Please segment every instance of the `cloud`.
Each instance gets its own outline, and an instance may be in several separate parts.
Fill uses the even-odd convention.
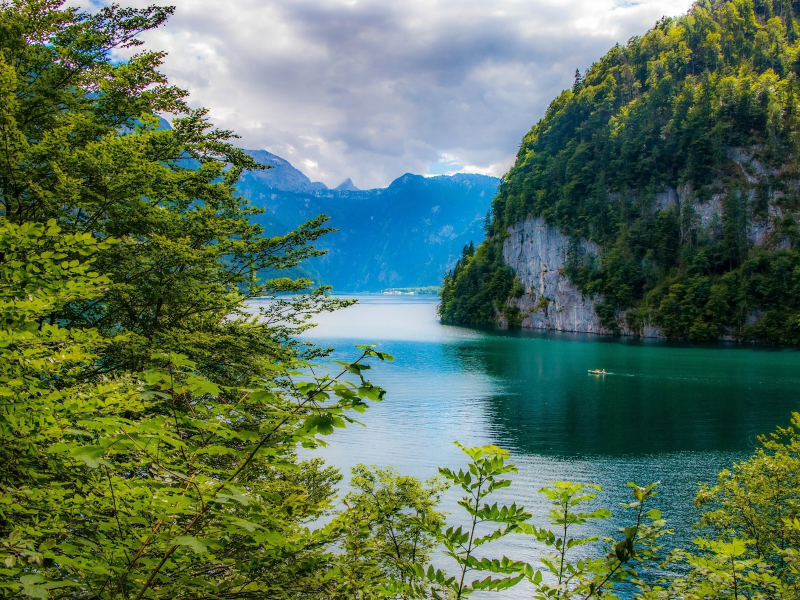
[[[689,8],[690,0],[390,0],[171,0],[178,6],[174,18],[164,27],[145,36],[148,47],[169,52],[164,70],[172,82],[191,90],[193,104],[207,106],[216,125],[239,132],[243,147],[268,149],[294,163],[312,179],[334,186],[349,176],[360,189],[385,185],[405,172],[430,173],[463,170],[500,175],[512,164],[519,142],[557,94],[572,83],[574,71],[599,59],[613,44],[645,32],[660,16],[681,14]],[[126,4],[145,6],[152,0],[129,0]]]

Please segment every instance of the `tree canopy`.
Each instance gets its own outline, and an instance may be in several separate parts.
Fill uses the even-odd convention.
[[[0,4],[0,354],[0,545],[4,560],[0,591],[5,596],[113,598],[293,597],[297,590],[318,590],[331,567],[327,547],[340,535],[338,527],[315,533],[306,525],[329,509],[338,473],[317,461],[298,461],[295,448],[346,424],[349,410],[361,410],[384,394],[360,375],[368,358],[390,358],[366,346],[334,376],[312,374],[309,361],[326,353],[294,339],[312,314],[346,305],[306,280],[260,279],[260,272],[286,269],[319,252],[313,243],[327,231],[323,215],[283,235],[268,238],[250,218],[257,213],[235,190],[242,170],[261,168],[230,143],[233,133],[212,129],[204,109],[189,110],[185,91],[169,85],[159,70],[164,53],[141,50],[140,33],[164,24],[172,8],[128,9],[113,5],[88,15],[54,0],[17,0]],[[161,126],[158,113],[175,115],[171,128]],[[245,302],[267,297],[260,311]],[[119,61],[117,52],[133,52],[131,59]]]

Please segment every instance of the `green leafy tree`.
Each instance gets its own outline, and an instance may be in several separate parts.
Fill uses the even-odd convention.
[[[800,529],[797,524],[800,514],[800,416],[796,412],[789,427],[777,429],[775,433],[759,438],[760,446],[751,458],[735,464],[731,470],[722,470],[715,486],[702,486],[695,502],[704,511],[700,524],[728,543],[738,540],[743,541],[746,554],[737,550],[738,554],[769,564],[773,574],[786,584],[796,588],[799,584],[795,555],[796,549],[800,547]]]
[[[275,298],[254,315],[245,302],[271,294],[309,290],[310,281],[281,278],[260,282],[261,271],[284,269],[318,253],[312,242],[327,231],[322,216],[287,234],[269,239],[249,219],[256,212],[235,191],[240,173],[257,166],[229,143],[232,133],[210,129],[203,110],[188,110],[184,91],[172,87],[158,71],[163,53],[142,51],[126,61],[115,61],[113,54],[140,46],[137,35],[164,23],[172,8],[125,9],[114,5],[89,15],[50,0],[19,0],[0,3],[0,247],[0,458],[0,593],[41,598],[170,598],[326,597],[338,559],[333,550],[338,530],[311,526],[330,509],[339,474],[318,461],[298,461],[297,444],[312,446],[385,394],[364,377],[370,359],[391,360],[368,345],[330,376],[311,363],[326,352],[297,342],[292,335],[307,328],[310,315],[347,304],[326,297],[324,287],[292,298]],[[165,111],[179,116],[165,128],[155,115]]]
[[[156,367],[141,374],[120,375],[95,382],[85,380],[85,370],[99,361],[107,341],[94,330],[68,329],[47,320],[59,305],[100,295],[109,280],[91,272],[92,260],[104,247],[89,235],[64,235],[55,223],[15,225],[2,221],[0,277],[2,332],[0,443],[0,546],[5,569],[0,570],[0,588],[10,596],[111,598],[284,597],[325,590],[324,575],[335,560],[328,552],[336,531],[309,529],[309,525],[328,510],[337,474],[317,461],[298,463],[294,452],[297,444],[317,445],[317,438],[347,424],[349,411],[363,411],[369,400],[379,401],[384,393],[361,376],[367,358],[391,359],[370,347],[362,347],[360,359],[343,365],[338,375],[315,375],[301,359],[271,364],[272,375],[253,388],[222,387],[202,376],[194,362],[178,354],[158,354],[151,358]]]
[[[799,567],[800,523],[798,516],[798,450],[800,446],[800,414],[794,413],[790,427],[776,429],[775,434],[759,437],[760,445],[753,456],[721,472],[717,483],[712,486],[701,486],[696,498],[696,504],[702,511],[702,517],[698,525],[704,533],[694,541],[694,548],[675,548],[661,569],[667,572],[680,572],[682,577],[669,577],[652,586],[644,583],[641,587],[642,600],[693,599],[795,599],[800,591]]]
[[[90,15],[62,6],[58,0],[16,0],[0,4],[0,183],[0,208],[11,223],[56,221],[64,232],[117,240],[96,255],[95,268],[108,277],[110,283],[97,298],[64,306],[54,317],[69,327],[89,327],[110,338],[122,331],[129,334],[124,343],[107,345],[95,375],[147,368],[155,351],[171,351],[189,356],[218,384],[244,385],[265,374],[261,363],[292,354],[289,336],[313,312],[343,306],[319,290],[299,302],[266,309],[265,315],[254,315],[243,308],[245,301],[282,292],[299,293],[309,289],[310,281],[278,278],[262,282],[257,274],[294,267],[303,259],[320,254],[312,243],[328,231],[323,215],[284,235],[268,238],[249,218],[261,211],[249,205],[235,190],[242,170],[262,168],[229,142],[236,136],[210,127],[205,109],[189,110],[186,91],[171,86],[159,71],[164,52],[140,50],[127,61],[114,61],[114,52],[140,49],[139,34],[164,24],[173,8],[128,9],[112,5]],[[162,111],[177,116],[167,128],[154,115]]]
[[[684,598],[693,599],[708,598],[736,600],[740,598],[764,600],[774,598],[796,598],[796,591],[788,588],[772,573],[768,565],[748,552],[749,541],[735,538],[728,542],[700,539],[696,541],[697,549],[703,554],[693,554],[680,550],[672,554],[672,560],[684,561],[690,568],[686,577],[674,577],[669,588],[658,588],[643,595],[644,599],[665,598]]]
[[[444,550],[444,554],[456,562],[458,571],[454,577],[430,566],[426,571],[420,566],[416,567],[418,576],[426,578],[434,588],[432,597],[441,599],[443,593],[458,599],[463,598],[478,590],[501,591],[512,587],[523,579],[524,564],[507,558],[495,559],[480,557],[480,547],[520,530],[522,523],[532,516],[514,503],[510,506],[498,506],[487,501],[492,494],[511,485],[511,480],[502,477],[518,471],[514,465],[505,463],[509,452],[495,446],[488,446],[469,448],[457,443],[458,447],[471,459],[467,470],[460,469],[456,472],[447,468],[440,468],[439,472],[444,479],[461,488],[465,494],[457,503],[468,514],[469,522],[466,526],[450,527],[428,524]],[[483,579],[467,580],[467,575],[473,573],[490,573]]]
[[[339,543],[345,555],[339,566],[337,594],[346,597],[369,598],[397,598],[428,597],[428,586],[415,570],[416,565],[424,565],[430,560],[437,541],[430,531],[442,523],[444,515],[436,510],[442,493],[447,488],[441,479],[433,479],[424,483],[415,478],[398,474],[395,469],[359,465],[352,469],[350,483],[353,490],[344,499],[347,509],[337,520],[341,537]]]
[[[516,472],[516,467],[506,462],[508,452],[494,446],[468,448],[458,445],[472,459],[466,471],[440,468],[440,474],[467,494],[458,502],[470,518],[469,525],[458,527],[428,524],[428,529],[435,533],[444,552],[458,567],[454,574],[421,564],[414,566],[419,582],[411,588],[418,594],[410,597],[463,598],[477,591],[505,591],[526,578],[533,585],[534,597],[545,600],[576,598],[610,598],[614,585],[626,581],[637,584],[641,581],[636,566],[655,566],[660,548],[659,539],[669,532],[659,510],[645,507],[656,494],[656,483],[643,488],[632,483],[633,501],[622,506],[634,513],[633,522],[621,530],[622,539],[594,535],[575,537],[574,528],[611,517],[610,510],[600,508],[587,512],[580,511],[582,505],[595,501],[600,487],[570,482],[555,482],[553,486],[540,490],[553,505],[549,515],[551,524],[559,528],[554,531],[530,523],[531,513],[516,505],[502,506],[486,501],[490,495],[511,485],[511,480],[503,476]],[[505,557],[489,559],[490,543],[513,534],[531,536],[553,552],[542,555],[540,562],[544,569]],[[472,572],[489,574],[469,581],[468,577]]]
[[[622,529],[623,538],[618,540],[608,537],[601,538],[596,535],[574,538],[573,528],[611,517],[611,512],[603,507],[585,513],[578,509],[584,504],[593,502],[601,490],[599,486],[568,482],[555,482],[552,487],[540,489],[554,507],[549,512],[550,524],[559,528],[555,531],[524,524],[522,530],[553,550],[551,554],[544,556],[541,561],[545,568],[544,573],[528,565],[524,573],[534,587],[534,597],[543,600],[578,598],[602,598],[611,597],[614,585],[628,580],[637,581],[639,577],[635,565],[654,565],[660,549],[659,538],[669,533],[658,509],[646,510],[645,506],[656,494],[656,483],[643,488],[629,482],[634,498],[631,503],[623,504],[624,508],[633,511],[635,516],[632,524]],[[594,544],[586,554],[573,558],[575,548]],[[600,556],[592,555],[599,549]]]

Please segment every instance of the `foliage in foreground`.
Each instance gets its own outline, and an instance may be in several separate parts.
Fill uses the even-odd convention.
[[[0,332],[2,352],[0,434],[0,509],[4,568],[0,588],[8,595],[122,598],[165,597],[282,597],[320,585],[320,548],[337,540],[337,527],[313,531],[305,526],[328,510],[338,475],[319,461],[299,462],[294,452],[298,444],[314,446],[318,436],[350,422],[347,412],[364,410],[367,402],[380,400],[384,392],[360,376],[369,358],[391,359],[369,347],[361,348],[361,356],[334,375],[314,375],[302,359],[262,365],[273,373],[245,389],[219,385],[204,376],[196,363],[177,353],[152,355],[153,367],[147,371],[86,381],[108,341],[93,330],[67,329],[46,319],[69,302],[96,297],[109,280],[90,272],[90,260],[103,249],[91,237],[64,235],[53,220],[46,225],[0,223],[0,314],[5,328]]]
[[[795,0],[697,0],[686,16],[662,19],[648,32],[612,49],[552,102],[541,121],[524,137],[514,166],[504,178],[494,203],[486,238],[473,255],[464,255],[443,283],[440,315],[451,323],[494,324],[502,311],[510,324],[521,321],[506,301],[524,292],[502,261],[502,247],[509,227],[530,217],[540,217],[573,239],[564,274],[592,299],[602,323],[611,330],[641,331],[644,324],[659,325],[669,339],[716,340],[720,335],[796,344],[800,341],[800,257],[797,216],[800,205],[796,182],[800,179],[798,105],[800,66],[799,2]],[[579,239],[594,241],[603,249],[598,257],[579,254]],[[661,194],[668,188],[681,191],[680,203]],[[767,233],[755,244],[754,223]]]
[[[288,597],[321,591],[334,562],[327,548],[341,536],[338,526],[316,531],[307,526],[328,510],[340,475],[317,460],[299,461],[296,445],[312,445],[384,394],[361,375],[370,360],[391,358],[366,346],[333,375],[313,372],[310,361],[326,352],[295,341],[310,315],[346,305],[303,280],[260,280],[261,271],[291,268],[317,252],[312,243],[327,231],[322,216],[284,235],[268,238],[249,218],[257,212],[235,193],[239,174],[257,166],[229,143],[232,133],[211,129],[202,110],[189,110],[185,92],[170,85],[158,70],[164,53],[143,51],[122,62],[114,55],[140,46],[137,35],[162,24],[173,9],[106,7],[89,16],[50,0],[19,0],[0,3],[0,465],[0,592],[5,597],[136,598],[211,598]],[[157,112],[176,114],[172,128],[160,128]],[[248,307],[247,301],[273,295],[260,311]],[[274,298],[277,292],[294,292],[293,298]]]
[[[367,585],[354,597],[431,598],[464,598],[480,591],[503,591],[525,582],[534,598],[541,600],[634,597],[643,600],[712,599],[792,599],[798,597],[800,523],[797,514],[800,487],[797,483],[800,442],[800,414],[794,414],[791,426],[761,439],[761,445],[753,457],[720,474],[717,485],[701,487],[696,501],[702,512],[698,536],[690,548],[674,547],[667,536],[672,534],[655,503],[659,484],[642,487],[630,482],[632,501],[622,505],[624,519],[617,536],[600,535],[613,511],[598,504],[599,486],[573,482],[554,482],[540,491],[552,506],[548,516],[549,526],[537,526],[528,510],[516,504],[500,505],[492,496],[510,486],[515,467],[507,462],[508,452],[493,446],[463,449],[469,461],[465,470],[440,469],[441,477],[465,494],[458,503],[468,521],[462,526],[448,525],[437,512],[430,517],[416,510],[390,511],[394,518],[405,522],[404,534],[397,539],[402,543],[426,535],[429,543],[436,541],[452,566],[440,568],[420,562],[412,565],[390,552],[382,566],[383,586]],[[492,555],[490,542],[509,535],[525,536],[541,548],[536,564]],[[387,542],[386,529],[375,535],[376,547]],[[392,477],[383,481],[382,493],[392,495]],[[441,490],[432,481],[425,497],[431,498]],[[370,563],[369,553],[357,557],[363,566]],[[362,548],[369,533],[361,531]],[[365,467],[358,467],[358,477],[363,477]],[[404,572],[401,579],[390,574]],[[674,548],[664,555],[667,544]]]

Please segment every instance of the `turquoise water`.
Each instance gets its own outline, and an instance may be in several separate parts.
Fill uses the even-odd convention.
[[[800,409],[800,353],[793,350],[731,345],[695,346],[578,335],[489,331],[443,326],[436,319],[436,298],[368,296],[346,310],[318,317],[319,326],[304,336],[322,345],[338,347],[337,358],[355,355],[355,343],[374,343],[397,358],[394,363],[376,365],[370,379],[388,390],[387,399],[359,418],[367,427],[352,427],[327,439],[331,446],[317,453],[345,471],[357,463],[393,465],[402,472],[424,478],[435,475],[439,466],[459,467],[465,463],[453,440],[470,445],[493,443],[508,449],[520,472],[498,500],[515,500],[531,509],[540,524],[548,507],[536,491],[553,480],[592,482],[603,486],[602,502],[613,510],[616,518],[603,524],[598,533],[611,534],[621,524],[619,503],[627,500],[627,480],[643,484],[661,480],[661,494],[655,502],[677,531],[672,543],[685,544],[698,534],[690,528],[697,515],[691,503],[698,483],[713,481],[717,472],[753,451],[757,436],[788,422],[791,412]],[[525,536],[505,538],[486,553],[533,560],[539,551]],[[454,524],[461,522],[451,493],[444,500]],[[511,598],[529,597],[521,586],[496,597]],[[588,369],[606,369],[606,376],[589,375]]]

